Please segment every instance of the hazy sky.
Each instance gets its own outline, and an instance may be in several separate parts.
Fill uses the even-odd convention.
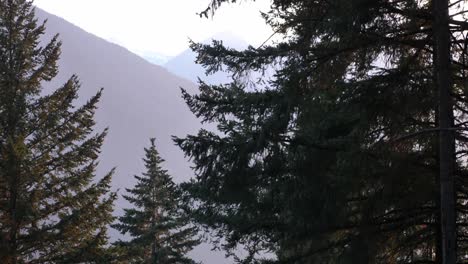
[[[226,5],[220,9],[212,19],[200,18],[196,14],[208,6],[210,0],[65,0],[34,0],[35,5],[50,13],[57,15],[94,34],[123,46],[136,53],[156,52],[170,56],[175,55],[186,49],[189,37],[196,41],[201,41],[221,32],[232,32],[241,37],[254,46],[260,44],[270,36],[271,31],[265,24],[258,11],[267,11],[269,6],[269,0],[259,0],[255,2],[240,0],[241,3]]]

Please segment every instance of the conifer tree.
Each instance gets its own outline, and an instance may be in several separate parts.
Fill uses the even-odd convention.
[[[115,244],[123,250],[123,260],[133,263],[173,264],[196,263],[185,254],[199,244],[199,240],[195,238],[198,230],[193,226],[189,226],[188,218],[181,209],[181,199],[179,190],[168,173],[161,166],[163,160],[159,155],[155,145],[155,139],[151,139],[151,146],[145,149],[145,156],[144,160],[146,171],[140,176],[135,176],[137,182],[133,189],[127,189],[128,194],[123,197],[135,207],[126,209],[123,216],[119,217],[119,223],[112,226],[123,234],[130,234],[131,241],[119,241]]]
[[[41,46],[39,40],[45,29],[45,23],[39,23],[35,18],[31,0],[0,0],[0,259],[2,263],[10,264],[23,263],[105,263],[108,259],[106,248],[107,241],[106,226],[113,221],[112,212],[115,195],[109,192],[112,171],[100,179],[95,178],[98,155],[106,133],[93,133],[94,122],[93,117],[101,94],[101,90],[82,106],[76,106],[75,101],[80,84],[77,77],[73,76],[61,87],[49,93],[41,86],[56,76],[58,70],[57,63],[60,53],[60,43],[57,36],[53,37],[48,44]]]
[[[204,130],[176,141],[195,164],[197,180],[185,185],[198,205],[193,212],[199,221],[217,230],[218,236],[226,238],[225,249],[231,251],[239,245],[245,245],[251,254],[243,262],[254,263],[257,252],[272,251],[277,253],[276,263],[453,263],[455,254],[458,262],[466,261],[467,243],[467,169],[464,157],[468,152],[466,135],[468,106],[466,100],[467,40],[464,1],[377,1],[369,0],[295,1],[273,0],[271,11],[263,15],[281,41],[271,44],[239,51],[224,47],[221,42],[215,41],[210,45],[192,43],[192,49],[198,53],[198,60],[210,74],[221,69],[231,72],[235,76],[250,71],[262,71],[274,64],[278,70],[272,79],[254,89],[239,82],[221,85],[200,84],[200,94],[190,95],[184,91],[183,96],[194,113],[208,122],[218,123],[219,134]],[[224,3],[237,1],[213,0],[211,5],[202,15],[208,16]],[[449,250],[453,262],[444,262]]]

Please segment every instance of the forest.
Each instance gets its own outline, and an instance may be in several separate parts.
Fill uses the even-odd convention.
[[[261,14],[274,33],[261,45],[236,50],[215,39],[210,43],[189,42],[190,48],[197,54],[196,63],[202,65],[208,75],[225,72],[232,78],[228,83],[210,83],[199,77],[196,92],[181,87],[180,96],[202,126],[196,133],[172,136],[172,141],[192,164],[191,179],[177,184],[167,169],[155,138],[147,138],[141,159],[146,169],[134,172],[134,186],[117,190],[112,189],[112,181],[119,168],[98,174],[101,149],[112,128],[97,130],[95,116],[102,97],[110,87],[105,87],[89,98],[80,98],[81,78],[75,74],[51,92],[43,87],[58,75],[62,43],[58,34],[43,45],[41,41],[48,23],[37,18],[33,2],[28,0],[0,0],[0,264],[110,263],[198,264],[189,252],[205,242],[238,264],[385,264],[424,263],[445,264],[468,263],[468,3],[464,0],[270,0],[270,10]],[[211,19],[220,9],[250,0],[210,0],[208,6],[200,6],[200,19]],[[126,201],[121,214],[114,213],[120,196]],[[110,229],[120,234],[119,238],[111,237]],[[151,117],[140,114],[148,123]]]

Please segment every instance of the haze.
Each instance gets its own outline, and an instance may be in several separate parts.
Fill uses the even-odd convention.
[[[241,3],[222,7],[212,19],[200,18],[197,14],[208,6],[211,0],[173,0],[169,1],[155,0],[69,0],[65,1],[51,0],[35,0],[35,5],[48,12],[57,15],[95,35],[125,47],[131,51],[140,55],[151,52],[155,52],[167,56],[175,56],[187,48],[188,39],[190,38],[196,41],[201,41],[221,32],[230,32],[248,41],[254,46],[260,44],[269,37],[271,31],[265,24],[263,19],[260,15],[260,11],[267,11],[269,7],[269,1],[263,0],[252,2],[241,1]]]

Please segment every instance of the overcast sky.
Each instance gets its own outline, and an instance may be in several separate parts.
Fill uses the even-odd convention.
[[[221,32],[231,32],[241,37],[249,43],[255,46],[260,44],[270,36],[271,31],[265,24],[258,11],[267,11],[269,6],[269,0],[258,0],[254,2],[242,0],[236,4],[226,5],[219,10],[212,19],[201,18],[195,14],[208,6],[210,0],[65,0],[35,0],[34,4],[46,11],[61,17],[91,33],[121,45],[134,52],[141,54],[149,52],[156,52],[168,56],[176,55],[187,48],[188,39],[190,38],[196,41],[201,41]]]

